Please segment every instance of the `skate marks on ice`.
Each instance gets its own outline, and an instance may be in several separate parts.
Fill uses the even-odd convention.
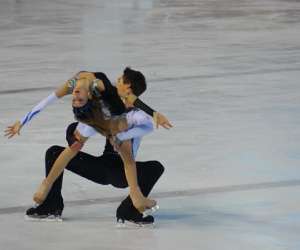
[[[2,90],[0,91],[0,95],[12,94],[23,93],[30,92],[30,93],[34,92],[47,91],[53,91],[56,89],[53,87],[38,87],[36,88],[28,88],[14,89]]]
[[[255,190],[269,189],[276,188],[289,187],[296,186],[300,186],[300,179],[290,180],[274,182],[267,182],[248,184],[235,185],[231,185],[219,187],[214,187],[194,189],[173,191],[163,192],[159,192],[155,193],[150,197],[157,198],[166,198],[179,197],[196,196],[203,195],[220,193],[237,192]],[[125,197],[108,197],[92,199],[77,200],[71,201],[65,201],[66,206],[71,207],[93,205],[100,204],[115,203],[119,202]],[[5,214],[23,213],[30,206],[29,205],[25,206],[18,206],[12,207],[0,208],[0,215]]]
[[[253,75],[271,73],[288,72],[299,71],[299,67],[290,67],[292,68],[277,69],[273,69],[256,70],[240,72],[220,73],[211,74],[191,75],[176,77],[169,77],[153,79],[148,79],[148,82],[152,83],[157,82],[170,82],[174,81],[191,80],[203,79],[218,78],[230,77],[248,75]],[[30,93],[34,92],[53,91],[56,89],[55,87],[47,86],[43,87],[27,88],[14,89],[0,90],[0,95],[13,94],[30,92]]]

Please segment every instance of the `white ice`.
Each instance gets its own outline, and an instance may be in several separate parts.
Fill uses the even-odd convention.
[[[21,131],[21,136],[9,140],[1,136],[0,143],[1,174],[0,189],[0,250],[29,249],[59,249],[150,250],[183,249],[188,250],[300,250],[300,145],[300,82],[300,1],[290,0],[128,0],[124,1],[68,0],[0,0],[0,129],[2,130],[29,111],[31,107],[79,70],[102,71],[115,80],[124,67],[129,65],[144,72],[148,81],[148,91],[141,97],[144,101],[168,116],[174,125],[171,131],[160,129],[144,139],[138,155],[139,160],[160,160],[167,169],[151,194],[159,202],[161,209],[156,214],[156,229],[122,230],[115,228],[115,208],[128,191],[97,185],[66,171],[63,190],[66,205],[63,223],[32,223],[23,220],[24,210],[32,204],[32,196],[44,174],[44,153],[50,145],[65,145],[65,127],[73,120],[69,97],[48,108]],[[104,139],[99,136],[90,141],[84,150],[94,155],[102,152]]]

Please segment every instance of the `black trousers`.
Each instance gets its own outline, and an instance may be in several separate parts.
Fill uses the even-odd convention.
[[[66,169],[87,179],[96,183],[104,185],[111,185],[117,188],[126,188],[128,185],[126,178],[122,159],[117,153],[105,153],[102,155],[97,157],[80,151],[70,162],[66,167]],[[148,196],[153,187],[164,171],[164,168],[160,162],[156,161],[148,161],[144,162],[136,162],[138,183],[144,196]],[[54,183],[43,205],[51,209],[63,209],[64,207],[63,198],[61,192],[63,180],[63,172]],[[65,148],[60,146],[52,146],[47,150],[45,158],[46,176],[48,175],[56,159]],[[129,196],[121,203],[121,204],[117,210],[117,218],[119,213],[137,213],[137,210],[135,209]],[[67,137],[67,141],[70,142],[72,138],[68,138],[74,133],[70,133],[71,124],[68,129]]]

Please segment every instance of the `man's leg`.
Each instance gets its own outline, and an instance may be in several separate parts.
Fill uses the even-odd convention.
[[[158,180],[164,171],[164,167],[160,162],[156,161],[149,161],[145,162],[136,162],[137,168],[137,173],[138,181],[141,191],[145,197],[147,197]],[[142,220],[142,214],[134,207],[129,195],[120,205],[117,210],[116,215],[117,218],[129,220]],[[118,164],[118,167],[113,167],[107,170],[108,171],[107,176],[108,182],[114,186],[120,188],[124,188],[128,186],[121,159],[120,160],[120,164]]]
[[[63,199],[61,193],[63,174],[57,179],[45,201],[40,205],[30,208],[26,212],[26,214],[29,219],[49,219],[51,216],[51,219],[60,219],[64,206]],[[56,159],[59,155],[64,149],[64,147],[56,146],[52,146],[46,151],[45,158],[45,175],[47,176],[50,171],[52,166]]]
[[[136,162],[137,169],[137,173],[138,181],[141,191],[145,197],[147,197],[151,191],[153,187],[163,173],[164,172],[164,168],[162,164],[160,162],[156,161],[149,161],[145,162]],[[125,175],[122,161],[120,157],[118,157],[119,159],[120,160],[114,159],[115,162],[118,162],[118,167],[114,167],[108,170],[110,171],[107,178],[108,178],[108,182],[114,186],[114,187],[123,188],[128,187],[127,181]],[[116,158],[116,156],[113,157]]]
[[[102,170],[106,165],[106,161],[104,157],[96,157],[83,152],[79,152],[70,162],[66,167],[66,169],[72,172],[92,181],[99,184],[106,185],[107,183],[105,174]],[[62,197],[61,193],[63,177],[63,172],[59,177],[54,183],[49,193],[45,202],[51,201],[52,203],[61,204],[62,202]],[[46,177],[52,169],[53,164],[60,154],[64,149],[64,147],[56,146],[52,146],[47,150],[46,157]]]
[[[103,185],[107,184],[106,177],[102,170],[106,164],[106,160],[102,157],[97,157],[81,152],[79,152],[71,161],[65,168],[75,173],[92,181]],[[62,185],[63,179],[63,172],[59,177],[54,183],[46,199],[42,204],[37,207],[31,208],[27,210],[26,215],[34,217],[46,217],[50,214],[51,215],[55,214],[60,216],[64,207],[63,198],[61,194]],[[60,146],[52,146],[46,151],[45,159],[46,177],[52,169],[53,164],[60,154],[65,148]],[[78,123],[74,123],[68,126],[66,138],[69,144],[72,143],[73,138],[73,133]]]
[[[164,166],[158,161],[148,161],[146,162],[137,162],[138,180],[141,190],[145,197],[147,197],[151,191],[155,184],[164,172]]]

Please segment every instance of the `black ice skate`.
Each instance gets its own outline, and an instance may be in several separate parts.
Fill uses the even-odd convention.
[[[38,221],[57,222],[62,222],[62,213],[63,209],[59,209],[57,208],[55,209],[43,206],[43,204],[41,205],[36,205],[32,207],[27,210],[25,216],[25,220],[32,221]]]
[[[123,228],[124,227],[134,227],[138,228],[147,227],[154,227],[154,217],[150,215],[143,217],[142,214],[140,218],[129,218],[121,217],[117,218],[117,227]]]
[[[116,215],[117,219],[117,226],[120,227],[153,227],[154,225],[154,216],[150,215],[145,216],[132,206],[125,206],[124,203],[118,207]]]

